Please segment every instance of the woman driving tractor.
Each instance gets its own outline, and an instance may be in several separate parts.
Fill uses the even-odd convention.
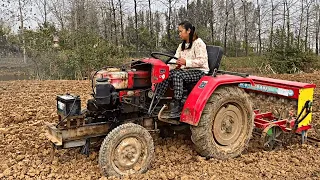
[[[170,114],[170,118],[174,118],[179,117],[182,107],[182,103],[181,103],[183,92],[183,87],[184,83],[193,83],[199,81],[204,74],[205,71],[209,71],[208,62],[208,56],[206,46],[202,39],[198,37],[195,31],[195,27],[188,21],[185,21],[180,23],[178,27],[179,35],[182,40],[182,43],[180,43],[176,51],[175,56],[177,59],[175,64],[169,64],[170,68],[169,76],[166,80],[159,84],[157,94],[158,92],[159,97],[162,97],[168,88],[169,82],[173,82],[174,92],[174,97],[172,103],[170,103],[170,107],[171,111]]]

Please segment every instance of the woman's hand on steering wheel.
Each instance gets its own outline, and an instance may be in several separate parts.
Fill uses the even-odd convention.
[[[157,55],[161,55],[169,57],[167,58],[169,59],[165,60],[165,63],[168,64],[175,64],[176,66],[176,63],[170,62],[171,59],[175,59],[178,60],[178,58],[172,55],[164,53],[158,52],[152,52],[151,55],[153,58],[159,59],[161,59],[156,56]]]
[[[179,58],[176,63],[177,64],[181,66],[182,65],[186,65],[186,59],[182,58]]]

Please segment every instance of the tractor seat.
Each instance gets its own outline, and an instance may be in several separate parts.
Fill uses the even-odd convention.
[[[219,69],[221,60],[222,59],[223,51],[222,47],[218,46],[207,45],[207,49],[208,59],[209,73],[208,71],[207,75],[212,75],[214,71],[217,71]]]
[[[218,70],[220,66],[221,58],[222,60],[223,51],[222,47],[219,46],[207,45],[207,49],[208,59],[209,72],[205,72],[205,74],[209,76],[213,74],[213,72]],[[185,89],[189,91],[190,92],[197,83],[197,82],[193,83],[185,83]]]

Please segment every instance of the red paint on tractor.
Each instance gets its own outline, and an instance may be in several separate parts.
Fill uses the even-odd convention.
[[[285,132],[289,132],[294,128],[295,120],[294,118],[288,119],[279,119],[274,116],[271,112],[264,113],[260,113],[260,111],[259,110],[255,110],[254,113],[255,113],[255,117],[254,121],[255,127],[259,128],[260,129],[264,129],[274,124],[278,126]],[[302,126],[297,129],[296,132],[297,133],[311,129],[311,125],[306,125],[308,126]]]
[[[129,71],[128,74],[128,88],[131,89],[133,88],[134,84],[134,73],[131,71]]]
[[[277,79],[269,78],[254,76],[250,76],[247,78],[249,78],[256,84],[267,86],[271,86],[273,87],[280,88],[293,91],[293,96],[284,96],[280,94],[278,94],[276,95],[294,99],[298,99],[299,95],[299,90],[303,88],[315,88],[316,86],[315,84],[311,84],[299,82],[283,80]],[[250,89],[246,89],[246,91],[256,91],[251,89]],[[265,94],[272,94],[270,93],[264,92],[258,91]]]
[[[303,83],[302,82],[290,81],[278,79],[269,78],[256,76],[249,76],[248,78],[252,79],[255,83],[265,83],[278,87],[279,86],[293,87],[302,89],[303,88],[315,88],[316,86],[315,84]]]
[[[128,89],[133,89],[140,88],[149,87],[151,86],[150,77],[151,79],[149,71],[128,71]]]
[[[96,77],[101,78],[101,77],[106,78],[108,78],[110,83],[111,84],[117,89],[126,89],[128,85],[128,76],[127,72],[117,71],[112,71],[102,70],[97,73]]]
[[[169,66],[160,60],[159,59],[151,58],[145,58],[147,59],[143,59],[142,62],[148,63],[152,65],[151,80],[152,83],[160,83],[164,81],[164,80],[168,78],[169,74]]]
[[[120,91],[119,94],[119,101],[122,102],[123,95],[124,96],[128,95],[127,94],[127,91]]]
[[[198,82],[189,95],[185,103],[181,114],[180,121],[191,125],[198,125],[202,112],[205,106],[207,101],[216,88],[221,85],[226,84],[251,83],[249,84],[254,85],[254,83],[251,79],[233,75],[217,75],[217,77],[207,76],[202,77]]]
[[[122,98],[128,96],[140,96],[141,90],[133,90],[135,91],[129,90],[125,90],[123,91],[119,91],[119,101],[122,102]]]
[[[299,95],[299,90],[302,88],[315,88],[316,84],[312,84],[297,82],[269,78],[254,76],[250,76],[246,78],[241,77],[233,75],[217,75],[217,77],[205,76],[201,79],[198,82],[188,97],[181,114],[180,121],[192,125],[197,125],[200,119],[203,110],[208,98],[209,98],[214,91],[219,85],[228,84],[250,83],[252,86],[257,85],[269,86],[277,88],[281,88],[287,90],[293,90],[293,96],[284,96],[289,98],[298,99]],[[263,127],[266,125],[262,122],[260,125],[258,120],[258,122],[256,125]],[[270,94],[272,93],[260,91],[258,92],[266,94]],[[258,91],[251,89],[243,89],[249,91]],[[285,95],[277,94],[279,96],[283,96]],[[185,110],[188,109],[188,111]]]

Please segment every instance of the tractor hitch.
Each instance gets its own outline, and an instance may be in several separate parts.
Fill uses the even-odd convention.
[[[101,122],[103,123],[99,123],[85,124],[85,125],[74,128],[58,128],[57,129],[56,124],[51,123],[47,123],[46,126],[46,134],[49,140],[56,146],[64,148],[83,146],[86,144],[86,139],[96,137],[103,136],[107,134],[108,132],[110,127],[108,123]]]

